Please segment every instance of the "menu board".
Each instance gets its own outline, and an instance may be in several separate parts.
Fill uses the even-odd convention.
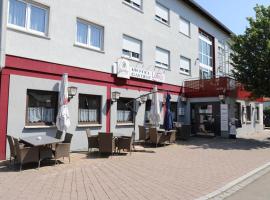
[[[220,112],[221,118],[220,117],[221,121],[221,131],[228,131],[228,126],[229,124],[228,117],[229,119],[228,114],[228,104],[221,104],[220,108]]]

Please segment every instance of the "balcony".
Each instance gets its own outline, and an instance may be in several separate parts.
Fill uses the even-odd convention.
[[[202,97],[218,97],[219,95],[223,95],[231,97],[236,97],[237,95],[237,85],[235,80],[229,77],[219,77],[217,78],[205,79],[189,80],[185,81],[184,84],[184,90],[185,96],[189,98]]]

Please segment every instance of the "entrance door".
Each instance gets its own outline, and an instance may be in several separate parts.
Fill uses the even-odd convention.
[[[198,103],[194,104],[191,104],[191,117],[192,133],[196,135],[211,136],[221,135],[220,134],[220,114],[219,103]]]

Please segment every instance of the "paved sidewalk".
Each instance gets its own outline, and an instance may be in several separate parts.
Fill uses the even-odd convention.
[[[140,200],[147,199],[177,199],[189,200],[198,198],[214,191],[222,187],[228,183],[269,162],[270,160],[270,148],[269,132],[253,135],[245,135],[241,139],[233,140],[218,138],[213,139],[197,138],[193,138],[189,141],[183,142],[169,146],[154,148],[146,148],[144,152],[136,152],[131,155],[118,155],[107,158],[102,158],[94,153],[87,155],[83,153],[72,154],[72,164],[67,163],[54,166],[55,165],[42,166],[39,170],[28,168],[21,172],[14,171],[3,166],[0,170],[0,199],[101,199],[108,199],[112,200],[123,199],[136,199]]]
[[[249,185],[245,187],[226,199],[227,200],[269,200],[270,198],[270,173],[268,173]]]

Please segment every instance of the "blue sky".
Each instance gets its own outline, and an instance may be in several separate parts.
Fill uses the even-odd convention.
[[[198,3],[209,12],[218,19],[231,30],[236,34],[240,34],[244,33],[245,28],[248,26],[248,21],[247,23],[246,17],[254,16],[254,12],[253,8],[256,4],[263,5],[270,5],[270,0],[194,0]]]

